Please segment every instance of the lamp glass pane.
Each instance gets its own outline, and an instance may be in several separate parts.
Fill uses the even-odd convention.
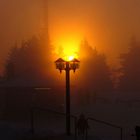
[[[57,62],[56,64],[56,68],[61,70],[65,69],[65,63],[63,62]]]
[[[79,63],[77,62],[71,62],[70,64],[70,68],[74,70],[78,69],[79,67]]]

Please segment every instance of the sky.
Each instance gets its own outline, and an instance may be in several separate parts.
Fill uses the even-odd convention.
[[[73,46],[73,48],[76,52],[78,50],[78,46],[82,40],[88,40],[91,46],[95,47],[100,51],[107,54],[111,63],[117,61],[120,53],[127,51],[127,50],[131,37],[135,35],[138,40],[140,39],[140,0],[49,0],[48,13],[49,28],[50,38],[52,42],[56,47],[62,46],[66,48]],[[43,15],[44,11],[43,6],[43,0],[0,0],[0,71],[2,72],[3,67],[2,66],[4,63],[7,56],[9,50],[16,42],[18,43],[29,38],[33,35],[37,34],[41,31],[43,22]]]

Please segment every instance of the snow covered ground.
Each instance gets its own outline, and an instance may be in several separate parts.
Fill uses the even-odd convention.
[[[71,107],[71,113],[76,116],[80,116],[78,115],[82,113],[87,117],[90,117],[110,123],[119,126],[123,128],[123,140],[136,140],[135,136],[130,136],[135,133],[134,129],[136,125],[140,125],[140,106],[139,97],[135,99],[127,99],[123,100],[115,99],[107,100],[109,99],[99,99],[95,102],[89,102],[81,106],[72,102]],[[62,117],[52,114],[50,116],[46,115],[43,112],[36,115],[35,121],[36,135],[40,134],[45,137],[46,134],[50,136],[57,136],[61,134],[64,134],[65,128],[65,117]],[[1,122],[0,125],[0,140],[13,140],[24,138],[26,136],[31,137],[30,131],[30,127],[25,125],[18,125],[21,123],[5,122]],[[89,121],[89,127],[90,125],[89,134],[89,140],[92,139],[97,140],[95,139],[108,140],[120,140],[120,129],[115,128],[99,123],[93,121]],[[74,133],[74,121],[72,118],[72,125],[73,135]],[[61,135],[61,139],[65,139],[65,135]],[[55,139],[55,137],[54,137],[50,139]]]
[[[82,112],[84,114],[88,117],[89,116],[94,118],[100,120],[113,124],[119,126],[123,128],[123,139],[128,140],[134,140],[137,138],[131,134],[135,134],[135,126],[138,125],[140,126],[140,102],[135,101],[131,100],[127,101],[117,101],[104,100],[100,101],[95,102],[97,103],[90,104],[86,106],[81,107],[81,108],[77,106],[77,108],[73,107],[73,112],[76,114],[78,114]],[[107,138],[109,138],[109,137],[114,140],[120,139],[120,133],[119,129],[118,129],[104,125],[103,124],[90,121],[89,124],[92,129],[91,131],[99,135],[104,136],[104,132]],[[78,108],[80,109],[77,109]]]
[[[18,125],[14,123],[1,122],[0,125],[0,140],[44,140],[48,139],[53,140],[75,140],[75,136],[74,135],[68,136],[66,136],[66,135],[62,133],[63,134],[59,133],[61,134],[56,133],[51,130],[40,131],[37,133],[33,135],[32,134],[29,128]],[[97,137],[95,136],[90,136],[89,135],[88,140],[102,140]],[[82,136],[78,136],[77,139],[78,140],[84,140],[86,139]]]

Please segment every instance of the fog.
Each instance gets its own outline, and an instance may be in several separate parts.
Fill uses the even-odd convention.
[[[57,47],[57,46],[61,45],[61,41],[63,37],[69,35],[69,36],[78,37],[79,40],[85,38],[86,38],[93,47],[95,46],[99,51],[104,52],[108,54],[110,62],[117,63],[117,58],[120,52],[127,51],[128,44],[131,37],[136,36],[139,40],[140,36],[140,1],[138,0],[105,0],[50,0],[48,2],[48,18],[49,32],[52,43]],[[43,8],[44,0],[0,0],[0,44],[0,71],[2,71],[2,66],[8,53],[10,47],[14,45],[16,41],[17,42],[28,39],[33,35],[37,34],[41,31],[43,22],[43,15],[44,11],[47,12]]]

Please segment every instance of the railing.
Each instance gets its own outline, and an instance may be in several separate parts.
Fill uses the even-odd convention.
[[[66,116],[66,114],[61,112],[56,111],[48,109],[40,108],[32,108],[31,111],[31,125],[30,123],[31,127],[31,130],[32,134],[35,134],[35,125],[34,127],[35,123],[35,112],[42,111],[49,112],[55,114],[57,114],[61,116]],[[91,117],[89,117],[88,116],[87,121],[93,121],[99,123],[104,124],[106,125],[120,130],[120,140],[123,140],[123,131],[122,127],[116,125],[103,121],[95,119]],[[74,130],[75,128],[74,133],[74,139],[77,140],[77,117],[73,115],[71,115],[71,118],[75,119],[74,120]],[[88,140],[88,129],[86,129],[86,134],[85,139]]]
[[[107,125],[114,128],[119,129],[120,129],[120,140],[123,140],[123,128],[121,127],[107,122],[95,119],[91,117],[87,118],[87,122],[88,121],[90,120],[96,122]],[[88,129],[87,127],[86,134],[86,140],[88,140]]]
[[[44,108],[46,109],[42,108],[32,108],[31,111],[31,125],[30,123],[31,127],[31,133],[34,134],[35,134],[35,125],[34,127],[35,121],[35,116],[34,116],[36,111],[42,111],[45,112],[43,111],[48,112],[55,114],[61,115],[62,116],[66,116],[66,114],[61,112],[56,111],[48,109]],[[77,117],[73,115],[69,115],[72,116],[70,117],[74,119],[74,130],[75,128],[74,132],[75,134],[74,135],[74,139],[77,140],[77,126],[76,128],[77,121]]]

